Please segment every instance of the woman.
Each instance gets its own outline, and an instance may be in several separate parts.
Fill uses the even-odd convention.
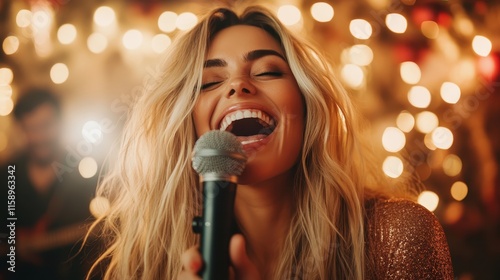
[[[371,163],[361,142],[352,105],[346,93],[332,74],[331,68],[313,48],[287,31],[272,14],[263,8],[250,7],[239,16],[227,9],[216,9],[171,46],[156,86],[138,99],[127,123],[117,165],[101,184],[98,195],[108,196],[113,207],[102,220],[111,244],[100,259],[108,261],[105,279],[198,279],[196,275],[202,264],[190,222],[201,210],[201,195],[197,176],[191,167],[191,155],[196,139],[209,130],[218,129],[227,130],[238,136],[249,158],[245,171],[240,177],[235,203],[235,216],[239,233],[234,235],[230,243],[231,270],[237,279],[452,279],[451,263],[445,237],[435,217],[421,206],[406,200],[390,199],[378,189],[388,186],[377,167]]]

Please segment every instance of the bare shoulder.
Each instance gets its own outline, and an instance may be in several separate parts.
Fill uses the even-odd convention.
[[[453,279],[450,255],[445,235],[442,228],[435,215],[422,206],[412,201],[401,199],[390,199],[388,200],[373,200],[366,203],[366,224],[367,254],[369,258],[367,262],[375,272],[382,273],[377,275],[385,279]]]

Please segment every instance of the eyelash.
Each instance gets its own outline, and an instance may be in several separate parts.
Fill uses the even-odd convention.
[[[206,89],[217,84],[218,84],[222,82],[210,82],[208,83],[202,84],[201,86],[201,90],[205,90]]]
[[[258,77],[264,76],[268,76],[279,77],[283,76],[283,73],[278,71],[267,71],[269,72],[264,72],[254,75]],[[206,83],[201,85],[201,90],[205,90],[212,86],[219,84],[222,81],[218,81],[216,82],[212,82]]]
[[[280,77],[284,74],[282,72],[276,71],[267,71],[269,72],[265,72],[254,75],[257,76],[269,76]]]

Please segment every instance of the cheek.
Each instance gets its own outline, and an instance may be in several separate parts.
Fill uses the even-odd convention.
[[[199,137],[210,130],[210,121],[212,114],[214,106],[214,101],[209,99],[205,96],[200,96],[197,100],[193,109],[193,119],[197,137]]]

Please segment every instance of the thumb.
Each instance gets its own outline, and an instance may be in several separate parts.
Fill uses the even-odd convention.
[[[230,245],[230,256],[235,275],[237,280],[256,280],[261,279],[257,268],[249,258],[246,251],[245,242],[244,236],[240,234],[236,234],[231,238]]]

